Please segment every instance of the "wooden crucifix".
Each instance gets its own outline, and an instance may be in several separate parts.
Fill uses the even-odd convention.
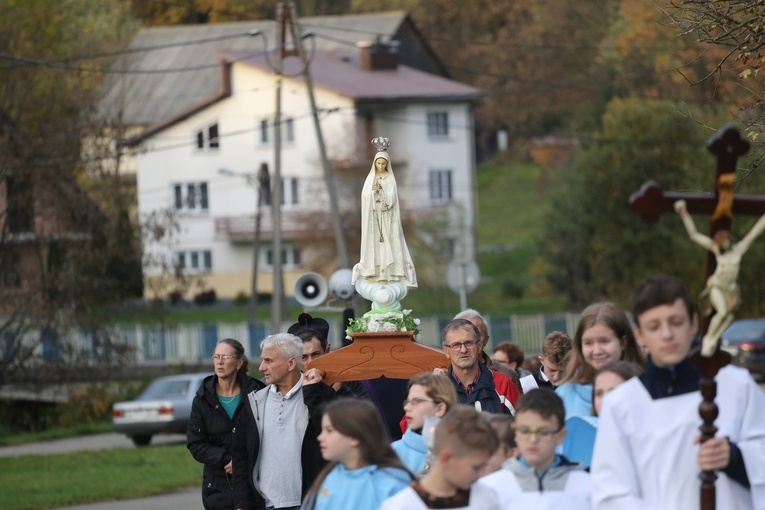
[[[734,196],[733,183],[738,158],[749,150],[749,143],[741,137],[737,126],[726,125],[707,141],[707,148],[717,159],[715,174],[715,195],[700,193],[676,192],[664,192],[656,182],[650,180],[629,197],[630,204],[646,222],[656,222],[662,213],[678,210],[692,239],[708,248],[706,264],[707,292],[711,283],[725,271],[716,271],[721,252],[713,243],[723,243],[730,235],[733,215],[765,215],[765,197],[738,195]],[[731,355],[719,349],[719,336],[732,319],[731,313],[737,302],[737,289],[734,276],[730,290],[731,302],[718,306],[726,313],[714,316],[716,308],[702,317],[700,333],[708,342],[692,353],[691,359],[700,369],[702,375],[700,390],[703,400],[699,407],[699,414],[703,422],[699,429],[702,442],[714,437],[717,430],[714,422],[718,415],[718,408],[714,400],[717,392],[715,378],[719,370],[730,362]],[[717,477],[714,471],[701,471],[701,510],[715,510],[716,500],[715,481]],[[694,239],[695,227],[687,213],[698,213],[711,214],[709,238],[695,234],[698,239]],[[727,271],[737,277],[739,258],[765,225],[764,217],[740,243],[739,252],[729,255],[737,257],[735,271]],[[710,323],[713,328],[709,332]]]

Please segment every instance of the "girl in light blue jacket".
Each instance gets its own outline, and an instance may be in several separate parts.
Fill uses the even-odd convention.
[[[402,438],[392,443],[392,447],[406,467],[418,477],[423,475],[430,470],[430,463],[427,455],[429,447],[426,443],[423,434],[426,420],[435,418],[429,426],[434,429],[436,425],[449,409],[457,404],[457,394],[453,384],[446,375],[424,372],[415,375],[408,381],[408,395],[403,406],[405,414],[404,418],[407,428]]]
[[[376,408],[369,401],[347,398],[334,401],[326,407],[322,420],[322,430],[318,439],[323,458],[329,462],[316,479],[303,502],[302,510],[378,510],[382,501],[408,486],[414,477],[401,462],[386,440],[387,435],[384,426]]]

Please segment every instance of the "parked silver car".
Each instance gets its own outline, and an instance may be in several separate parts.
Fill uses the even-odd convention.
[[[728,329],[722,334],[721,343],[721,348],[731,354],[733,364],[747,368],[756,379],[765,379],[765,318],[735,320]]]
[[[124,402],[114,403],[112,415],[114,431],[127,434],[136,446],[144,446],[149,444],[153,435],[163,433],[185,433],[189,422],[193,399],[202,382],[211,373],[194,373],[162,377],[154,380],[146,388],[135,400]]]

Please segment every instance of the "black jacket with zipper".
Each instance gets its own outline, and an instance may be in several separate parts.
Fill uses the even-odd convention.
[[[187,447],[195,459],[204,464],[202,494],[203,505],[206,510],[230,510],[234,508],[233,483],[231,476],[226,474],[224,468],[232,459],[231,453],[234,425],[237,415],[242,412],[246,395],[265,386],[262,382],[240,373],[238,377],[241,399],[233,418],[229,417],[219,400],[216,390],[218,377],[214,375],[205,378],[194,399],[187,434]]]

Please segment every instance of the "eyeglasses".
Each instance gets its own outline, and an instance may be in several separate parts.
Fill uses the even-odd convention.
[[[554,435],[558,433],[561,429],[556,430],[542,429],[534,429],[526,427],[520,427],[515,429],[516,438],[527,440],[534,436],[541,441],[547,441],[551,439]]]
[[[470,340],[461,342],[457,342],[450,344],[443,343],[443,346],[447,348],[451,349],[455,351],[460,351],[464,347],[469,350],[478,345],[479,341]]]
[[[233,359],[239,359],[239,357],[234,355],[227,355],[213,354],[211,357],[212,360],[217,362],[221,360],[226,361]]]
[[[404,399],[402,407],[405,407],[410,404],[414,407],[415,407],[422,403],[428,402],[435,403],[435,402],[436,401],[427,399],[419,398],[414,398],[410,399]]]

